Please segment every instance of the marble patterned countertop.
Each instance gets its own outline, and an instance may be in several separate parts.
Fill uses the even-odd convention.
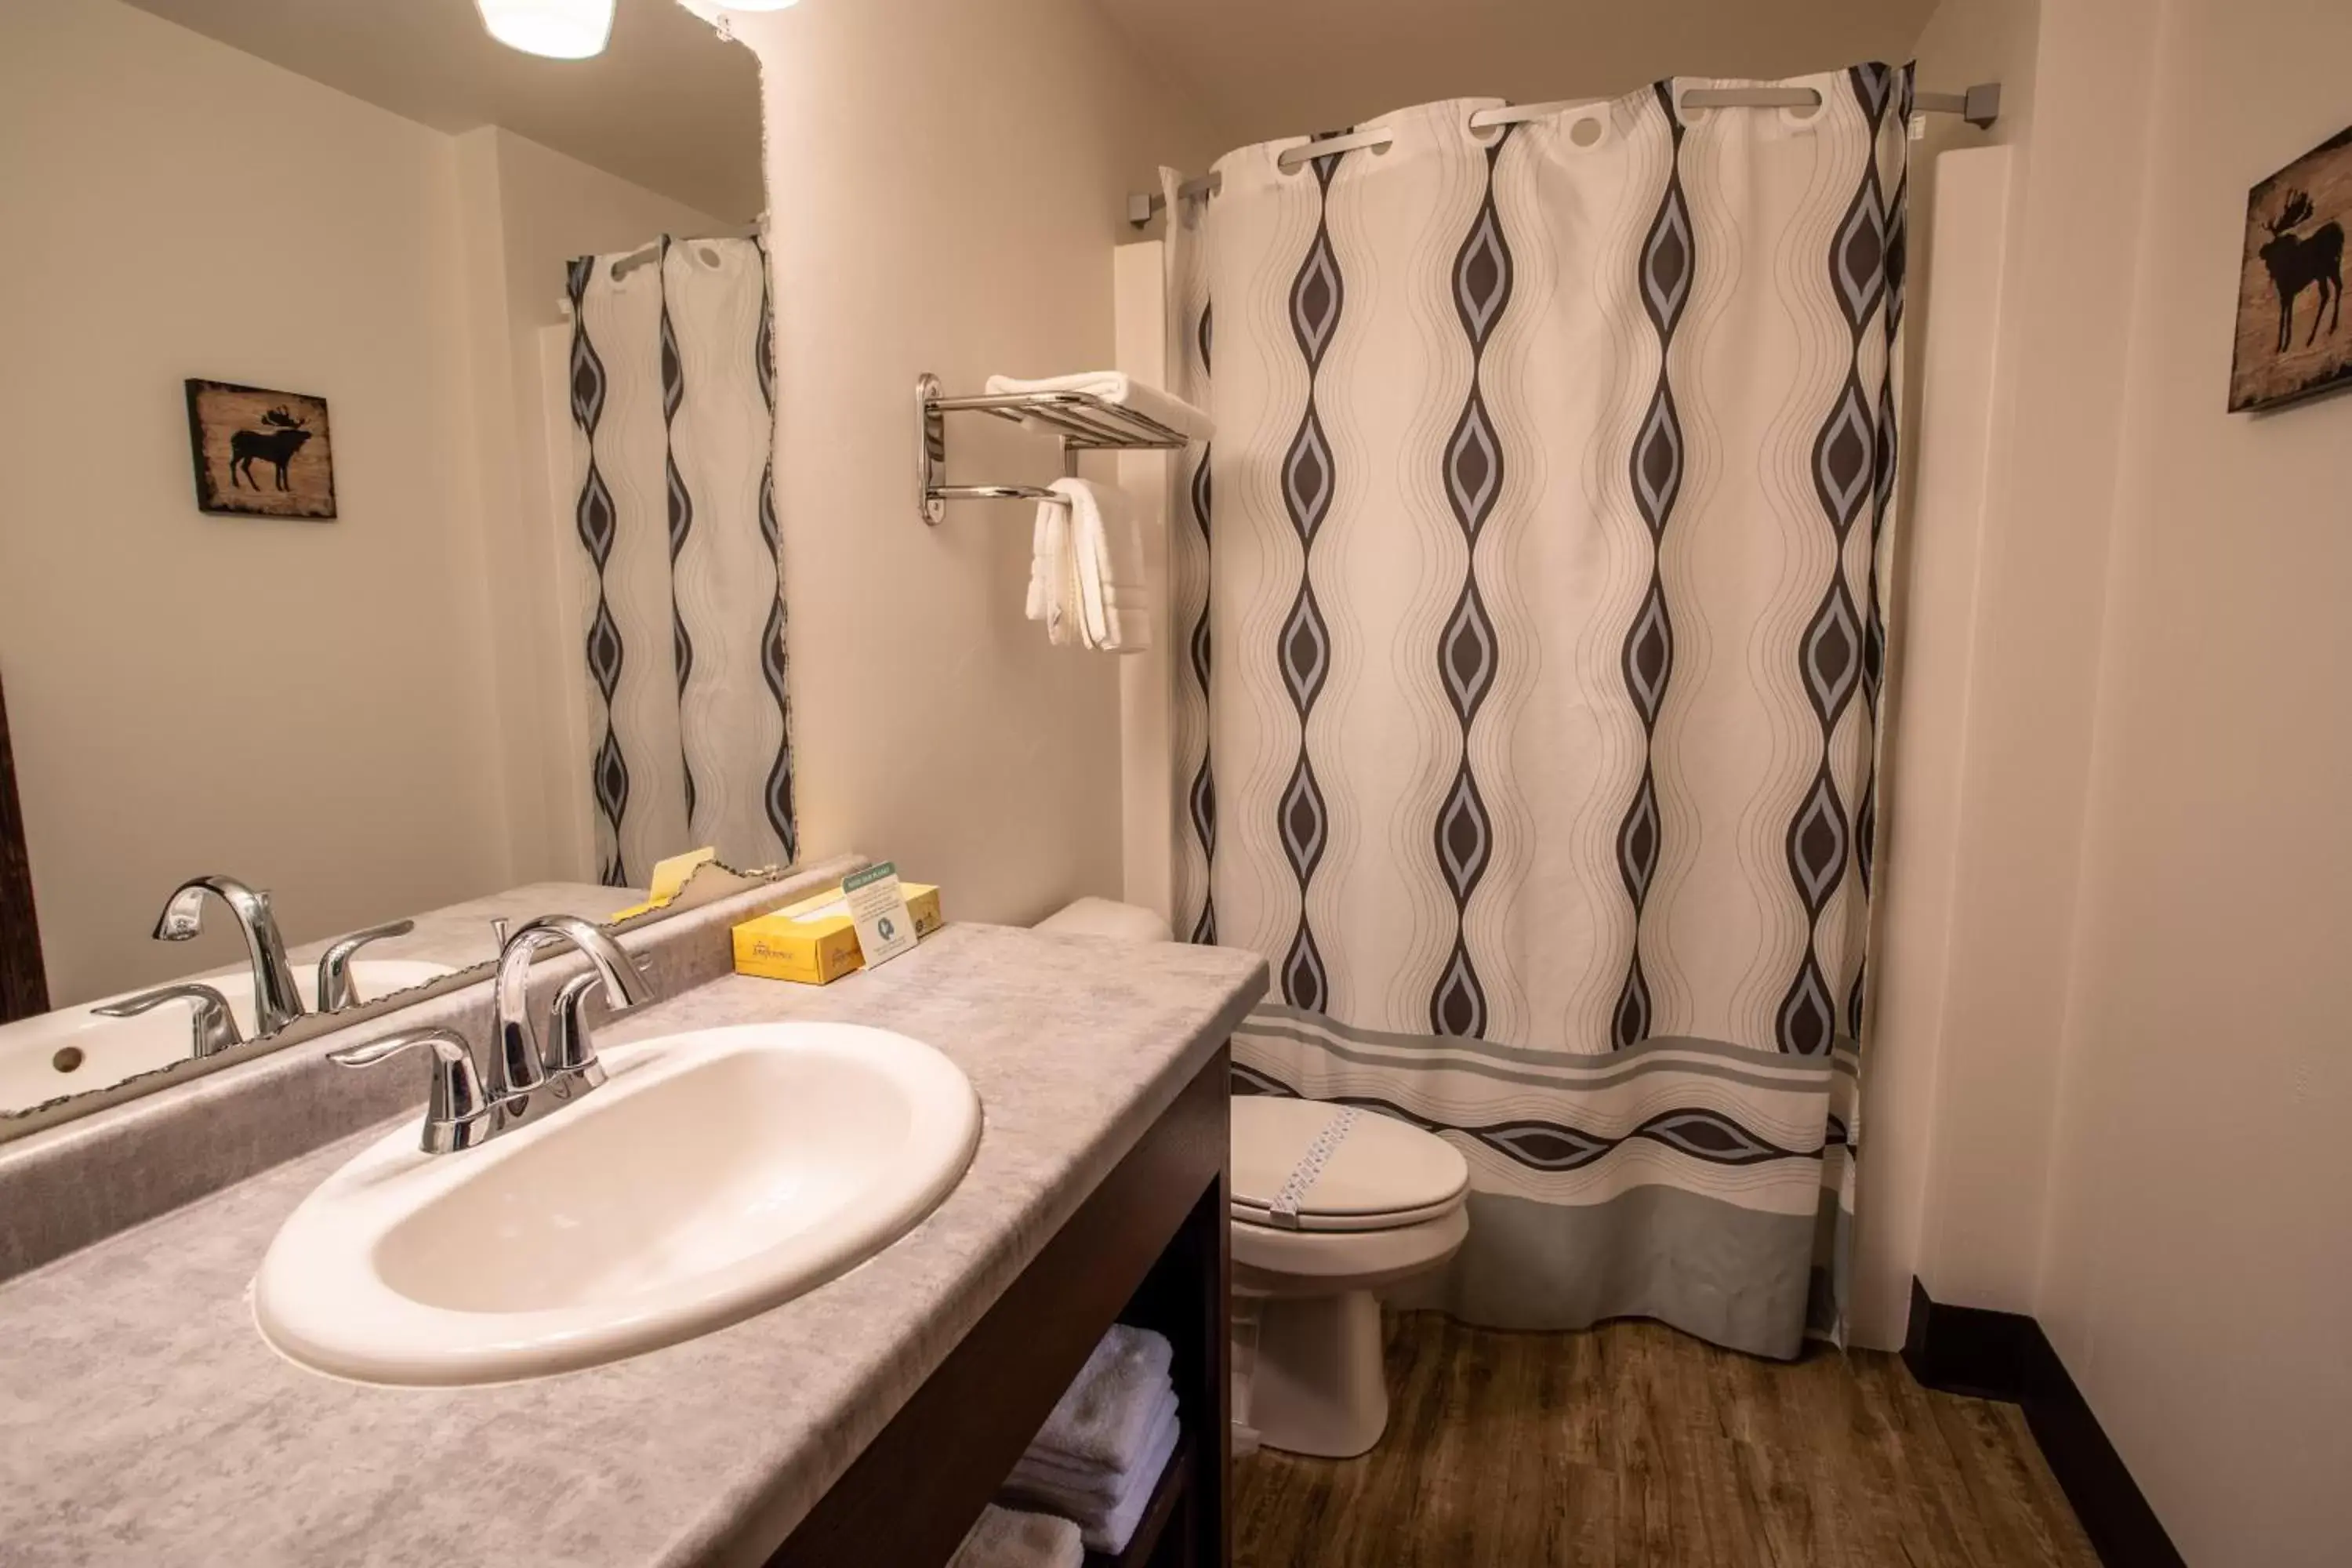
[[[259,1339],[247,1300],[251,1278],[278,1226],[309,1191],[384,1128],[343,1140],[0,1285],[0,1557],[15,1568],[51,1564],[374,1565],[624,1568],[760,1562],[827,1489],[1150,1126],[1265,990],[1263,962],[1232,951],[1172,944],[1129,946],[987,926],[952,924],[894,963],[819,988],[729,975],[610,1026],[610,1041],[772,1018],[836,1019],[893,1028],[937,1047],[967,1072],[982,1103],[985,1131],[970,1172],[940,1208],[899,1242],[837,1280],[731,1327],[630,1360],[546,1379],[483,1388],[388,1389],[334,1381],[284,1362]]]

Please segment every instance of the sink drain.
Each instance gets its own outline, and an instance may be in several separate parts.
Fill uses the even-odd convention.
[[[77,1069],[83,1064],[85,1054],[81,1047],[68,1046],[59,1049],[52,1056],[52,1067],[60,1073],[69,1073]]]

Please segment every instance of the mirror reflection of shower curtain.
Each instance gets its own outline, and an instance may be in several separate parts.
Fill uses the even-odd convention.
[[[1885,626],[1879,584],[1892,528],[1909,72],[1874,66],[1795,80],[1823,94],[1818,111],[1683,109],[1689,79],[1501,129],[1470,125],[1490,100],[1431,104],[1381,118],[1394,142],[1280,169],[1275,142],[1221,159],[1222,192],[1203,205],[1168,187],[1171,376],[1216,416],[1216,441],[1171,467],[1175,916],[1180,931],[1265,955],[1275,987],[1234,1040],[1238,1088],[1365,1103],[1439,1131],[1473,1167],[1470,1237],[1429,1302],[1490,1326],[1561,1329],[1638,1314],[1759,1354],[1794,1355],[1806,1333],[1843,1334]]]
[[[572,261],[566,280],[573,309],[567,382],[573,429],[572,505],[592,733],[581,776],[593,798],[599,876],[612,886],[643,886],[656,859],[709,844],[729,866],[746,868],[790,862],[796,851],[783,604],[772,481],[774,423],[772,322],[764,251],[755,239],[665,240],[659,259],[613,276],[615,255]]]

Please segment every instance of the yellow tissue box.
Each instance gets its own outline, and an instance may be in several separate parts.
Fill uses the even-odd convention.
[[[800,902],[738,924],[732,931],[734,969],[738,973],[823,985],[862,967],[864,961],[843,889],[839,884]],[[943,924],[938,887],[907,882],[901,887],[919,940]]]

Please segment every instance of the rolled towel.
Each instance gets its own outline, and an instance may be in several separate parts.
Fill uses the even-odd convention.
[[[1021,379],[994,374],[988,378],[985,390],[992,395],[1064,392],[1087,393],[1139,414],[1196,442],[1209,439],[1213,434],[1213,421],[1204,411],[1159,388],[1136,381],[1122,371],[1096,371],[1037,379]]]
[[[1015,1510],[992,1505],[984,1509],[950,1563],[950,1568],[1082,1568],[1085,1548],[1080,1528],[1071,1521],[1045,1514]]]
[[[1172,1364],[1172,1349],[1164,1335],[1117,1323],[1102,1340],[1032,1441],[1031,1451],[1041,1451],[1060,1461],[1127,1474],[1132,1472],[1142,1458]]]
[[[1076,1510],[1089,1505],[1108,1509],[1124,1495],[1132,1478],[1129,1473],[1095,1464],[1071,1460],[1034,1446],[1015,1466],[1007,1481],[1007,1489],[1032,1491],[1041,1500]],[[1172,1384],[1168,1384],[1153,1405],[1143,1451],[1147,1456],[1163,1426],[1175,1425],[1178,1404]]]

